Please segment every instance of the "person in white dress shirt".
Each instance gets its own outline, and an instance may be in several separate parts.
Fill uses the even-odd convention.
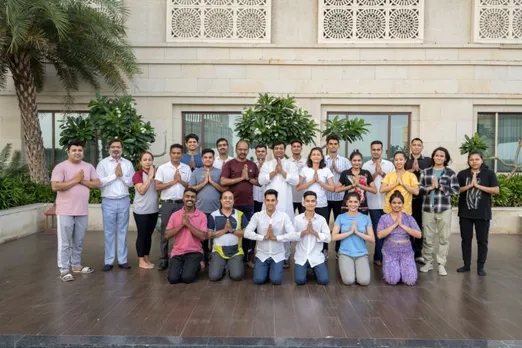
[[[277,209],[282,212],[286,213],[290,218],[293,223],[294,216],[292,186],[299,184],[299,175],[297,167],[292,161],[284,158],[286,147],[285,141],[278,141],[273,144],[272,148],[274,159],[270,161],[266,161],[263,165],[260,172],[258,181],[260,185],[265,185],[266,189],[273,189],[277,191],[279,196]],[[290,256],[290,242],[285,242],[285,259],[284,268],[289,268],[288,260]]]
[[[250,239],[256,241],[256,254],[253,281],[256,284],[264,284],[268,278],[273,285],[281,285],[283,276],[283,267],[285,259],[285,247],[283,241],[290,240],[292,235],[295,235],[295,231],[294,226],[290,218],[286,213],[276,209],[278,202],[278,192],[273,189],[267,189],[264,194],[264,210],[254,214],[244,232],[244,238]]]
[[[169,267],[169,242],[165,237],[165,231],[170,218],[172,214],[183,207],[183,196],[185,189],[189,186],[190,178],[192,174],[191,168],[187,165],[181,162],[183,154],[183,146],[180,144],[173,144],[170,148],[169,157],[170,155],[170,161],[159,166],[156,172],[155,179],[155,187],[157,191],[161,192],[160,197],[161,205],[160,209],[161,221],[160,254],[160,260],[158,270],[162,271]]]
[[[216,146],[218,154],[215,159],[214,162],[213,166],[218,169],[222,171],[223,164],[235,158],[228,155],[229,148],[229,144],[227,139],[223,138],[221,138],[216,141]]]
[[[301,140],[295,139],[290,142],[290,144],[292,155],[290,159],[297,167],[299,174],[304,167],[306,167],[307,158],[302,156],[302,146],[303,144]],[[297,188],[298,185],[292,187],[293,203],[294,213],[296,209],[299,214],[303,213],[305,209],[302,203],[303,195],[304,191],[298,191]]]
[[[331,240],[331,233],[326,219],[320,215],[316,213],[317,195],[314,191],[306,191],[303,196],[305,212],[295,217],[294,224],[296,232],[292,239],[297,241],[294,256],[295,265],[294,274],[294,278],[297,285],[306,285],[308,268],[312,268],[318,284],[326,286],[329,282],[329,273],[325,261],[325,257],[322,251],[323,247],[323,243],[329,243]]]
[[[103,269],[106,272],[112,270],[115,257],[115,247],[117,248],[117,258],[120,268],[127,269],[131,268],[127,262],[127,238],[129,218],[130,201],[129,194],[129,187],[133,186],[132,178],[135,172],[132,163],[128,160],[122,157],[123,147],[123,142],[119,139],[113,139],[109,141],[108,147],[110,156],[105,158],[99,162],[96,171],[101,183],[101,188],[102,204],[101,204],[103,224],[105,239],[105,265]],[[117,234],[117,245],[115,246],[115,239]]]

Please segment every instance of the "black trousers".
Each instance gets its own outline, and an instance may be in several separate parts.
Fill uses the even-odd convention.
[[[294,202],[293,204],[294,212],[294,214],[296,209],[298,212],[298,214],[300,214],[304,213],[305,209],[302,204],[303,203],[298,203]]]
[[[326,219],[328,224],[329,224],[329,218],[331,215],[332,210],[333,212],[334,222],[338,215],[340,215],[342,206],[344,201],[340,200],[342,201],[328,201],[328,215],[327,213],[328,218]],[[335,245],[335,249],[337,253],[340,247],[340,241],[336,241]],[[324,246],[323,249],[328,250],[328,244],[324,242]]]
[[[158,213],[148,214],[139,214],[133,213],[137,228],[136,250],[138,257],[142,257],[150,255],[151,241],[152,235],[156,226],[157,221],[158,217]]]
[[[422,232],[422,227],[423,223],[422,218],[422,205],[423,199],[413,199],[412,204],[412,216],[417,223]],[[410,236],[410,239],[414,253],[415,258],[422,256],[423,238],[421,234],[421,238],[415,238]]]
[[[477,266],[479,268],[483,268],[487,258],[488,248],[488,240],[490,224],[490,220],[476,219],[461,218],[459,220],[460,226],[462,255],[463,257],[464,265],[469,266],[471,265],[473,230],[473,225],[475,228],[478,249]]]
[[[159,211],[161,215],[161,227],[160,250],[160,264],[167,264],[169,260],[169,251],[168,253],[169,245],[169,241],[165,239],[165,231],[169,220],[172,214],[183,207],[183,203],[174,203],[162,202],[162,204]]]
[[[201,269],[200,263],[203,259],[203,254],[195,252],[191,253],[187,253],[182,255],[173,256],[170,260],[169,264],[168,277],[168,282],[171,284],[176,284],[180,282],[187,283],[192,283]]]

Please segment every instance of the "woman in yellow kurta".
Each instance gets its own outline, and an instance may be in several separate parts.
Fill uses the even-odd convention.
[[[394,191],[398,191],[403,195],[404,199],[403,211],[409,215],[412,215],[412,201],[413,195],[418,195],[419,191],[418,180],[414,174],[405,170],[405,165],[408,157],[405,152],[400,151],[394,154],[394,159],[395,171],[386,175],[383,180],[380,187],[380,193],[386,193],[384,209],[384,213],[389,213],[392,211],[389,200]]]

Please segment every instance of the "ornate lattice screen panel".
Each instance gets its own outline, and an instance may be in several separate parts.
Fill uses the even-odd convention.
[[[474,19],[474,38],[475,42],[488,43],[522,43],[522,0],[475,0]]]
[[[174,42],[214,42],[237,43],[270,43],[271,4],[271,0],[167,0],[167,41]]]
[[[424,12],[424,0],[319,0],[319,21],[318,42],[323,43],[348,43],[403,42],[423,42]]]

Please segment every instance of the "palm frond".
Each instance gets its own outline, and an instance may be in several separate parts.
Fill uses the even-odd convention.
[[[9,159],[11,155],[12,145],[11,143],[7,143],[2,149],[0,152],[0,170],[2,170],[6,168],[8,164]]]

